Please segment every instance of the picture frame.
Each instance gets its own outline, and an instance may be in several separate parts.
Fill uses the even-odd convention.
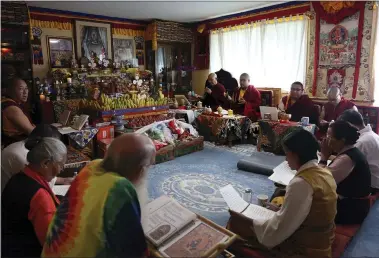
[[[71,62],[72,59],[74,54],[74,50],[73,39],[69,37],[61,37],[47,36],[48,59],[51,68],[70,68]]]
[[[136,46],[135,41],[133,37],[123,36],[114,36],[112,40],[113,56],[113,58],[114,62],[119,63],[127,61],[131,62],[132,60],[136,58]]]
[[[79,20],[75,20],[75,35],[76,55],[79,59],[84,56],[90,60],[92,52],[96,53],[97,57],[101,60],[104,58],[110,59],[113,57],[112,52],[112,36],[111,25],[110,23],[92,22]]]

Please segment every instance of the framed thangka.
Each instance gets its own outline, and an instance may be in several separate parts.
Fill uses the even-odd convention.
[[[356,57],[358,41],[358,34],[359,16],[359,12],[353,15],[348,17],[338,24],[336,25],[327,23],[323,20],[320,21],[320,42],[319,65],[322,66],[355,66],[356,62]]]
[[[47,37],[47,41],[49,57],[49,61],[51,68],[69,68],[71,63],[71,59],[74,57],[73,52],[73,42],[72,38],[54,37]]]
[[[76,48],[77,58],[85,57],[91,60],[93,53],[101,60],[104,58],[112,58],[112,52],[111,41],[112,43],[111,34],[111,25],[106,23],[91,22],[76,20],[75,24]]]
[[[133,38],[113,38],[113,44],[114,62],[119,63],[126,61],[132,62],[132,61],[135,57],[135,44]]]

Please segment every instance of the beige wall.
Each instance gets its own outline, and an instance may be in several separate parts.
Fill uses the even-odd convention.
[[[47,37],[71,37],[73,41],[73,46],[74,52],[75,54],[75,42],[72,30],[63,30],[48,28],[42,28],[41,43],[43,54],[43,58],[44,64],[42,65],[37,65],[33,64],[33,78],[38,77],[42,80],[44,79],[49,71],[50,67],[48,50],[47,45]],[[129,39],[134,37],[130,36],[118,35],[114,35],[113,38]],[[144,66],[142,66],[138,67],[142,70],[144,69]],[[144,56],[146,59],[145,55]]]

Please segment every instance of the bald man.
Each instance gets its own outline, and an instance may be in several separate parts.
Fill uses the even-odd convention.
[[[225,109],[229,108],[229,103],[226,97],[226,91],[224,86],[217,81],[217,75],[214,73],[210,73],[207,80],[207,85],[210,85],[205,87],[205,93],[203,99],[203,105],[206,106],[210,106],[214,111],[220,106],[224,108]]]
[[[41,257],[143,257],[147,255],[147,247],[141,223],[141,205],[147,201],[146,180],[149,166],[154,163],[156,153],[154,144],[148,137],[137,134],[125,134],[113,140],[103,160],[94,160],[82,170],[74,180],[62,203],[59,207],[49,229]]]
[[[26,139],[28,135],[32,132],[35,126],[31,121],[28,116],[23,109],[23,104],[27,103],[29,90],[27,85],[24,80],[19,78],[15,78],[10,81],[8,86],[6,90],[6,96],[1,99],[2,125],[2,145],[6,146],[12,143]]]
[[[337,87],[330,87],[327,93],[328,102],[323,106],[320,116],[321,125],[329,122],[333,120],[335,121],[345,110],[354,109],[352,110],[358,111],[356,106],[355,106],[353,102],[350,101],[343,98],[340,89]]]
[[[254,86],[250,84],[250,77],[248,73],[243,73],[240,77],[240,87],[236,89],[232,97],[228,96],[228,98],[232,103],[232,108],[235,114],[240,114],[248,117],[254,122],[256,122],[260,116],[259,107],[261,104],[261,97],[260,93]]]

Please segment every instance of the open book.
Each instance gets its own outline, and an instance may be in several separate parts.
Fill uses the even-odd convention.
[[[147,240],[165,257],[202,257],[215,248],[220,244],[225,242],[229,239],[228,235],[209,224],[203,221],[198,219],[196,214],[183,207],[173,199],[166,196],[162,196],[147,204],[143,209],[142,224]]]
[[[89,117],[88,115],[80,115],[71,127],[66,127],[58,128],[59,132],[64,135],[65,134],[67,134],[80,131],[83,127],[84,125],[87,121]]]
[[[268,178],[273,181],[280,184],[287,186],[292,179],[293,179],[296,174],[296,171],[291,169],[289,166],[287,161],[285,161],[283,162],[273,169],[273,174],[269,177]],[[329,159],[327,162],[327,165],[329,165],[331,161]]]
[[[274,216],[275,212],[255,204],[249,203],[242,199],[239,193],[234,189],[232,185],[228,185],[220,189],[220,192],[230,209],[238,213],[240,213],[249,218],[253,220],[268,220]]]
[[[72,111],[67,110],[63,110],[65,111],[60,115],[58,123],[56,123],[50,124],[53,126],[58,128],[66,126],[70,116],[71,112]]]

